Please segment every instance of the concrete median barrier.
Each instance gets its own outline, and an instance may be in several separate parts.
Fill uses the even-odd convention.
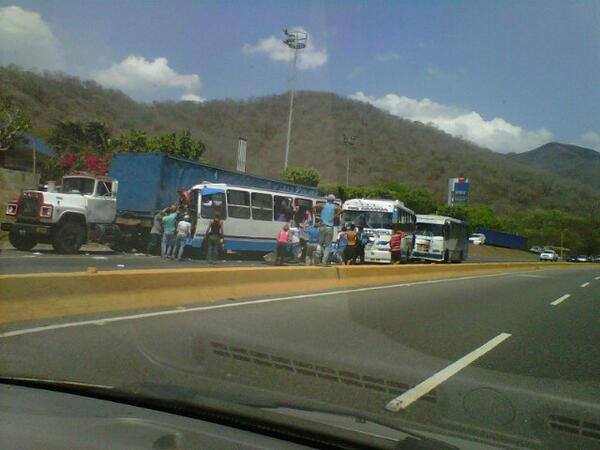
[[[302,292],[396,283],[407,281],[455,277],[511,271],[573,266],[566,264],[514,263],[479,264],[319,267],[265,267],[153,270],[141,270],[106,272],[58,273],[13,275],[0,275],[0,324],[16,322],[103,312],[144,309],[272,295],[284,295]]]

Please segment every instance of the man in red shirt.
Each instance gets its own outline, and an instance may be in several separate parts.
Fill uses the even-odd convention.
[[[396,228],[393,234],[390,239],[391,260],[392,264],[399,264],[401,261],[401,246],[402,240],[405,235],[405,233],[398,228]]]

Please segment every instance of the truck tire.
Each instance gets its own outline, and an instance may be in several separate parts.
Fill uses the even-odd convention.
[[[63,254],[72,254],[77,253],[84,242],[84,236],[85,230],[80,224],[71,222],[66,222],[59,226],[59,227],[55,232],[52,245],[56,252]]]
[[[29,236],[22,236],[15,232],[9,232],[9,241],[12,246],[16,249],[22,251],[28,251],[35,247],[37,243],[36,239]]]

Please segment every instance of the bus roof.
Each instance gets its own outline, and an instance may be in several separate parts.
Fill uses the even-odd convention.
[[[404,203],[399,200],[381,199],[373,199],[357,198],[355,199],[350,199],[344,202],[342,208],[345,210],[366,211],[387,212],[393,212],[394,208],[399,208],[414,213],[414,212],[405,206]]]
[[[417,215],[417,223],[445,224],[446,222],[450,222],[466,224],[469,222],[464,221],[454,218],[446,216],[436,215]]]
[[[298,197],[303,198],[318,199],[322,199],[322,197],[317,197],[309,195],[294,193],[263,188],[254,187],[238,185],[223,183],[218,183],[204,182],[193,186],[188,190],[201,189],[207,187],[216,188],[220,188],[224,190],[229,189],[237,189],[255,192],[260,192],[276,194],[287,197]]]

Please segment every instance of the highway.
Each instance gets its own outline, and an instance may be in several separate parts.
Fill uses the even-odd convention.
[[[549,269],[406,283],[397,287],[375,286],[348,291],[311,293],[193,305],[182,298],[180,308],[84,316],[5,325],[0,330],[0,357],[3,374],[119,386],[168,386],[201,393],[220,390],[230,397],[249,400],[249,392],[275,392],[293,399],[311,399],[368,412],[394,421],[502,442],[504,446],[543,448],[593,448],[600,445],[600,436],[583,438],[548,424],[555,415],[600,425],[600,314],[600,267],[584,266],[559,270]]]
[[[209,266],[205,260],[197,260],[185,259],[180,262],[140,253],[117,253],[107,250],[96,250],[82,251],[75,255],[60,255],[46,248],[25,252],[9,249],[0,250],[0,274],[37,273],[60,272],[77,272],[86,271],[88,267],[95,267],[98,271],[110,270],[171,269],[175,268],[204,267]],[[257,257],[251,258],[238,255],[229,255],[227,259],[216,263],[216,267],[235,267],[264,266],[265,262]],[[530,258],[483,257],[470,257],[467,262],[508,262],[531,261],[536,259],[526,255]]]

